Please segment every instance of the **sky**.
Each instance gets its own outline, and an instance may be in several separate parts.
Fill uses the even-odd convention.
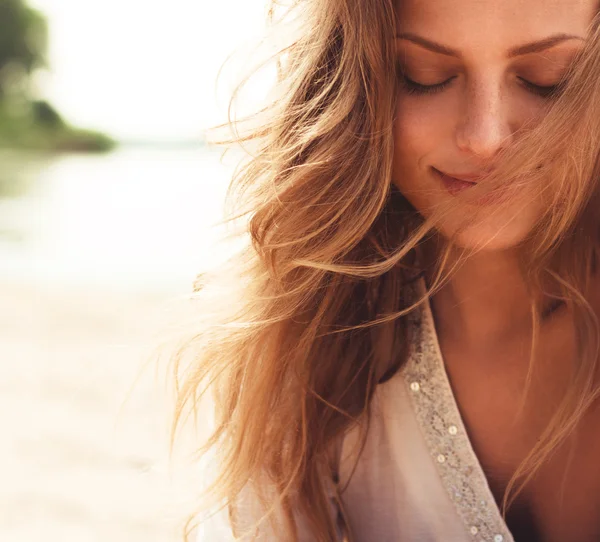
[[[226,98],[233,85],[233,79],[227,79],[215,90],[218,69],[230,53],[246,51],[262,34],[266,0],[101,0],[29,0],[29,4],[47,15],[50,33],[49,56],[51,72],[37,74],[35,86],[38,93],[52,102],[68,121],[83,127],[102,130],[121,140],[177,140],[195,138],[208,126],[224,120]]]

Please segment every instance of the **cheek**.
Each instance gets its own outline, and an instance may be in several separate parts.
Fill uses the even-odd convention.
[[[428,162],[440,152],[441,146],[448,146],[448,139],[451,135],[450,127],[452,120],[448,114],[448,107],[444,107],[445,100],[440,97],[419,98],[411,97],[404,97],[398,100],[394,125],[395,156],[396,160],[397,174],[401,173],[402,168],[406,168],[406,174],[421,166],[432,165]]]
[[[444,101],[439,97],[428,97],[424,99],[412,97],[403,97],[398,100],[394,125],[394,143],[393,182],[409,199],[413,199],[411,193],[421,186],[428,176],[428,168],[440,163],[440,156],[444,156],[444,149],[448,147],[448,142],[451,137],[451,130],[448,126],[449,122],[447,113],[440,104]]]
[[[526,129],[531,128],[541,121],[548,112],[549,104],[532,95],[525,95],[513,100],[509,104],[509,110],[511,115],[511,119],[515,119],[515,124],[521,129]]]
[[[425,100],[405,99],[400,99],[396,111],[396,116],[394,122],[394,149],[392,181],[395,186],[421,215],[428,216],[430,208],[433,204],[432,197],[437,187],[432,185],[431,175],[427,168],[438,163],[435,157],[440,155],[440,149],[443,145],[444,136],[442,130],[436,129],[440,121],[440,112],[430,106],[425,106]]]

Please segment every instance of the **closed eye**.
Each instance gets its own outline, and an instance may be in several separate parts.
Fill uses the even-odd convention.
[[[433,94],[440,92],[446,88],[456,76],[451,77],[443,82],[431,85],[424,85],[416,82],[407,77],[406,75],[402,74],[402,79],[403,85],[407,93],[420,95]],[[520,77],[517,77],[521,84],[530,92],[539,96],[546,98],[554,97],[563,89],[563,82],[553,85],[545,86],[535,84]]]
[[[559,83],[554,85],[547,86],[543,86],[537,85],[526,80],[520,77],[517,77],[523,86],[528,90],[533,93],[543,97],[551,97],[557,94],[561,91],[563,87],[563,83]]]
[[[413,81],[404,75],[402,77],[404,87],[408,94],[432,94],[441,91],[447,87],[456,76],[450,78],[443,82],[432,85],[424,85]]]

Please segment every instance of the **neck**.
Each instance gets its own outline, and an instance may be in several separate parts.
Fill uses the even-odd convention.
[[[493,346],[502,342],[531,333],[532,325],[530,299],[520,267],[517,253],[513,250],[481,252],[470,256],[454,270],[450,280],[433,296],[431,302],[439,333],[465,344],[480,347]],[[546,297],[540,301],[543,308],[541,312],[542,324],[558,305],[554,298]],[[434,278],[432,265],[428,264],[425,273],[427,283],[430,287]],[[459,255],[451,255],[450,267]],[[437,252],[429,251],[433,255]]]

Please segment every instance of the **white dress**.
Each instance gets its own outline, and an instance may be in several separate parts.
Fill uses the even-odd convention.
[[[341,494],[344,515],[351,529],[351,542],[514,542],[497,506],[484,473],[471,445],[458,409],[443,363],[430,306],[426,304],[408,318],[415,331],[406,365],[389,380],[379,385],[372,400],[372,416],[366,444],[356,464],[358,430],[351,430],[343,440],[340,464],[340,487],[347,489]],[[198,526],[196,542],[227,542],[235,540],[229,527],[226,512],[221,512],[206,519]],[[249,494],[244,501],[248,518],[257,517],[258,512]],[[314,541],[298,517],[301,542]],[[267,542],[280,542],[265,528],[258,539]],[[332,503],[331,514],[338,517],[340,512]],[[423,292],[424,284],[422,278],[417,288]]]

